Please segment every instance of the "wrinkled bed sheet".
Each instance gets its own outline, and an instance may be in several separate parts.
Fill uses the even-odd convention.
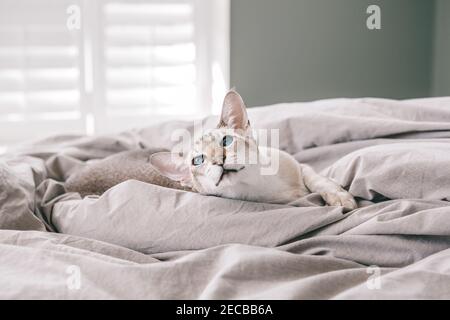
[[[254,128],[279,129],[280,147],[346,187],[357,197],[360,208],[344,215],[341,207],[324,206],[317,194],[311,194],[290,205],[279,205],[232,200],[169,189],[132,180],[117,185],[101,196],[89,196],[82,199],[77,193],[65,193],[64,180],[88,163],[125,150],[149,147],[171,148],[174,144],[170,136],[177,129],[193,130],[193,122],[171,122],[119,134],[96,137],[76,136],[57,136],[18,147],[0,158],[0,298],[7,299],[82,299],[165,299],[413,299],[450,298],[450,142],[450,97],[402,101],[367,99],[338,99],[276,105],[251,109],[249,115]],[[218,119],[210,117],[203,120],[204,127],[213,127]]]

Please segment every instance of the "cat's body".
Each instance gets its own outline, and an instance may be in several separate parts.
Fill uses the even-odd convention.
[[[77,192],[83,197],[89,195],[100,195],[109,189],[118,184],[127,180],[133,179],[166,187],[176,189],[190,190],[190,188],[184,187],[178,182],[172,180],[162,175],[150,165],[149,160],[150,156],[155,153],[165,151],[162,149],[138,149],[121,152],[86,165],[84,168],[69,176],[65,184],[66,191],[71,192]]]
[[[285,204],[296,200],[310,192],[303,182],[300,165],[290,155],[283,151],[277,149],[262,147],[258,147],[258,163],[246,165],[245,170],[225,172],[217,188],[216,194],[223,197],[253,201]],[[262,175],[261,172],[265,166],[264,164],[270,162],[270,155],[278,157],[279,161],[279,172],[275,175]],[[233,179],[233,176],[237,178],[239,174],[239,179]],[[277,189],[277,193],[272,191]]]
[[[218,127],[200,135],[195,141],[191,149],[183,153],[155,152],[157,150],[139,151],[135,153],[119,155],[102,160],[70,178],[65,187],[70,191],[76,191],[84,195],[91,193],[100,194],[110,187],[128,179],[135,179],[172,188],[189,190],[206,195],[212,195],[235,199],[270,203],[287,204],[312,192],[318,192],[328,205],[343,206],[345,211],[354,210],[357,206],[352,195],[335,182],[316,173],[311,167],[299,163],[289,154],[281,150],[259,146],[253,136],[243,101],[238,92],[230,91],[225,97],[220,121]]]
[[[315,173],[313,169],[306,165],[298,163],[292,156],[285,152],[274,148],[258,147],[259,158],[266,158],[259,161],[262,163],[251,164],[241,171],[231,171],[224,173],[218,186],[214,194],[222,197],[252,201],[282,204],[287,204],[296,200],[312,192],[318,192],[329,205],[342,206],[347,210],[355,209],[356,205],[352,196],[335,182],[319,175]],[[270,160],[270,156],[279,158],[279,170],[276,175],[262,175],[261,171]]]

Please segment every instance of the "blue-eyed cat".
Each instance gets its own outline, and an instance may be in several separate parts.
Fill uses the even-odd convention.
[[[333,206],[343,206],[346,211],[354,210],[357,205],[352,195],[331,179],[317,174],[311,167],[299,163],[289,154],[278,149],[259,146],[253,136],[245,105],[240,95],[232,89],[224,98],[220,121],[217,127],[204,133],[196,139],[191,150],[183,155],[177,153],[161,152],[153,154],[150,158],[150,162],[160,174],[189,188],[204,195],[212,195],[235,199],[272,203],[287,204],[312,192],[318,192],[327,204]],[[277,163],[277,171],[264,174],[264,170],[268,163]]]

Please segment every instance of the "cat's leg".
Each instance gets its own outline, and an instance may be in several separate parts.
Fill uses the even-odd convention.
[[[311,167],[302,164],[300,165],[303,181],[305,185],[311,192],[318,192],[328,205],[335,206],[343,206],[346,211],[350,211],[358,207],[357,206],[356,202],[351,194],[347,191],[342,188],[339,184],[332,180],[328,178],[322,176],[316,173]]]

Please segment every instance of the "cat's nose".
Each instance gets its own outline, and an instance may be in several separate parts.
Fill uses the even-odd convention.
[[[211,162],[212,162],[213,165],[223,165],[225,161],[226,157],[225,155],[219,155],[221,156],[217,156],[213,158]]]

